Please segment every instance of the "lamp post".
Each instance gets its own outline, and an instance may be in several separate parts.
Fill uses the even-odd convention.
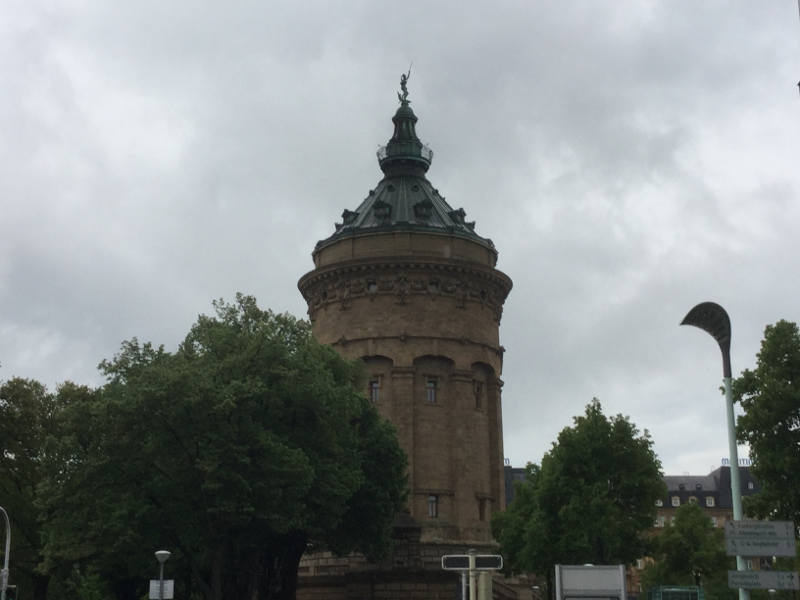
[[[6,600],[6,593],[8,585],[9,569],[10,544],[11,536],[11,530],[10,521],[7,513],[3,507],[0,507],[0,512],[2,512],[4,518],[6,529],[5,548],[3,569],[0,572],[0,600]]]
[[[155,556],[159,564],[159,600],[164,600],[164,579],[163,575],[164,571],[164,564],[172,554],[166,550],[160,550],[155,552]]]
[[[691,325],[699,328],[710,334],[718,343],[722,354],[723,368],[723,379],[725,394],[727,414],[727,423],[731,476],[731,487],[733,507],[733,516],[735,521],[742,520],[742,505],[738,458],[738,450],[736,442],[735,425],[732,391],[732,377],[730,355],[731,329],[730,318],[722,306],[713,302],[703,302],[692,308],[683,320],[680,325]],[[751,596],[748,589],[739,588],[739,600],[749,600]],[[737,570],[745,571],[745,562],[742,556],[736,555]]]

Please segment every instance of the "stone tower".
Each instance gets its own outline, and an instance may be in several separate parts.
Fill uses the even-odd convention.
[[[437,569],[439,553],[492,546],[490,520],[492,512],[504,507],[501,393],[502,347],[499,342],[499,325],[504,302],[512,286],[510,278],[495,268],[498,253],[490,239],[479,236],[461,208],[454,210],[426,177],[434,153],[418,139],[415,129],[417,118],[411,108],[404,74],[401,82],[400,105],[393,118],[394,132],[387,145],[378,151],[378,161],[384,177],[354,210],[345,210],[332,236],[317,243],[312,253],[315,268],[300,279],[298,286],[306,301],[315,337],[347,357],[363,359],[368,373],[368,394],[382,416],[393,423],[408,457],[409,501],[405,521],[417,528],[419,552],[434,556],[428,567]]]

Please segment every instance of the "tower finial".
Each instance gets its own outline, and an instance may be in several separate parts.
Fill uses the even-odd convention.
[[[398,92],[398,98],[402,105],[406,105],[410,103],[407,99],[408,95],[407,82],[410,77],[411,67],[413,64],[412,62],[409,68],[408,73],[401,74],[400,84],[402,92]]]

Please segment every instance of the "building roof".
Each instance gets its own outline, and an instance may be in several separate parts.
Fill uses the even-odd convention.
[[[393,118],[394,132],[387,145],[378,150],[378,161],[384,177],[355,210],[344,210],[341,223],[335,223],[336,230],[331,236],[318,242],[315,251],[346,237],[364,234],[412,230],[421,232],[438,233],[467,238],[488,248],[496,255],[496,250],[492,241],[475,233],[475,223],[466,221],[466,212],[461,208],[454,210],[425,176],[432,161],[433,153],[417,136],[415,126],[418,119],[411,108],[407,88],[408,74],[401,77],[402,93],[398,93],[400,105]]]
[[[702,476],[684,475],[675,476],[669,475],[664,475],[663,480],[667,487],[668,492],[679,491],[718,491],[718,481],[711,475]]]

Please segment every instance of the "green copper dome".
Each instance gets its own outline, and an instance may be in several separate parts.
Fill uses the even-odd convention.
[[[355,210],[344,210],[341,223],[336,223],[336,232],[328,238],[317,243],[315,251],[346,237],[390,231],[408,230],[447,234],[468,238],[489,248],[497,254],[491,239],[481,237],[474,232],[475,223],[465,221],[466,212],[461,208],[454,210],[425,177],[433,157],[433,152],[418,138],[415,128],[417,118],[410,106],[407,88],[408,74],[401,76],[402,93],[398,93],[400,105],[393,118],[394,132],[389,142],[378,150],[378,161],[384,177]]]

